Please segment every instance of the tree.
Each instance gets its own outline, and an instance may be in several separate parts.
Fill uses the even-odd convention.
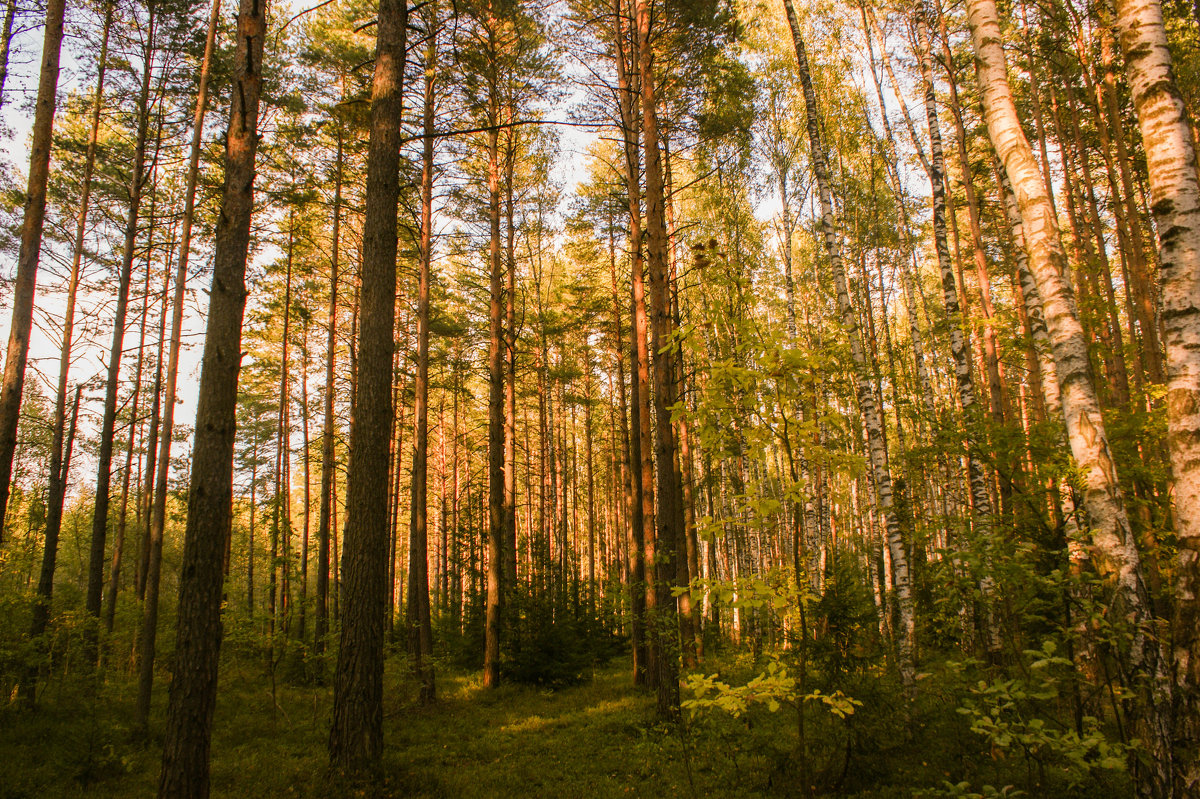
[[[1176,698],[1174,710],[1181,750],[1176,753],[1180,796],[1200,788],[1200,768],[1195,757],[1200,740],[1200,522],[1200,315],[1196,287],[1200,269],[1200,190],[1192,129],[1185,105],[1175,82],[1159,0],[1121,1],[1116,4],[1121,49],[1125,58],[1147,160],[1153,213],[1158,227],[1163,323],[1166,343],[1168,437],[1174,485],[1174,517],[1179,544],[1176,578],[1173,651]]]
[[[233,95],[226,137],[224,186],[218,227],[196,423],[180,589],[175,666],[171,685],[158,796],[207,798],[209,791],[209,752],[222,630],[221,609],[225,545],[230,532],[232,509],[232,475],[238,376],[241,358],[241,329],[246,297],[245,278],[252,214],[267,7],[256,0],[241,0],[238,16]]]
[[[13,297],[13,313],[0,396],[0,542],[4,536],[6,510],[12,482],[12,462],[17,443],[17,432],[33,316],[34,297],[46,207],[46,190],[48,182],[65,8],[65,0],[49,0],[46,7],[45,28],[30,152],[30,164]]]
[[[377,763],[382,754],[383,639],[386,619],[388,530],[387,522],[388,444],[392,413],[392,380],[396,286],[396,221],[399,193],[399,123],[403,107],[404,58],[408,12],[406,0],[384,0],[380,3],[372,96],[364,226],[358,368],[351,434],[341,588],[342,625],[334,689],[334,709],[329,741],[331,766],[352,773]]]
[[[817,182],[821,213],[821,231],[835,282],[842,327],[849,338],[856,375],[856,390],[867,438],[867,445],[878,509],[884,520],[887,545],[891,556],[895,591],[900,618],[900,628],[896,632],[898,651],[898,665],[902,683],[911,690],[915,676],[915,623],[911,598],[907,557],[900,520],[896,511],[882,419],[869,375],[866,357],[859,335],[854,309],[851,303],[836,226],[828,167],[820,133],[818,113],[805,47],[792,1],[785,0],[785,7],[794,43],[805,102],[810,150],[810,163]]]
[[[1154,764],[1140,781],[1141,790],[1151,796],[1167,791],[1171,777],[1171,749],[1169,684],[1165,681],[1165,665],[1154,630],[1149,597],[1096,394],[1087,345],[1078,317],[1073,290],[1066,278],[1066,259],[1045,184],[1019,121],[1010,88],[995,4],[989,0],[969,0],[968,13],[977,72],[989,135],[1018,199],[1030,269],[1036,279],[1053,353],[1068,437],[1074,461],[1083,474],[1083,502],[1091,525],[1092,557],[1111,584],[1115,609],[1131,628],[1133,641],[1121,660],[1141,690],[1138,712]]]

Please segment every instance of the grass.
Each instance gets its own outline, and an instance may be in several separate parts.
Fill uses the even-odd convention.
[[[478,674],[440,670],[437,704],[421,708],[402,656],[389,659],[385,680],[385,753],[379,777],[368,785],[334,784],[327,776],[326,742],[331,701],[330,687],[286,681],[282,665],[273,681],[262,658],[232,651],[223,660],[212,747],[211,780],[213,797],[422,797],[460,799],[479,797],[740,797],[801,795],[796,767],[795,711],[751,712],[737,719],[713,713],[690,721],[685,731],[655,719],[653,694],[632,688],[623,660],[596,671],[587,683],[558,691],[509,685],[494,690],[483,689]],[[0,707],[0,799],[56,797],[143,797],[155,794],[168,675],[158,674],[150,735],[135,737],[131,720],[136,684],[130,675],[112,670],[102,678],[71,674],[46,683],[38,711]],[[1021,786],[1024,767],[1018,760],[991,753],[956,711],[955,686],[928,685],[917,705],[905,711],[895,702],[896,688],[883,675],[866,677],[851,690],[865,705],[846,722],[818,711],[808,714],[808,776],[820,796],[910,797],[948,782]],[[1117,782],[1110,793],[1093,783],[1090,798],[1127,795],[1127,783]],[[725,679],[738,680],[751,666],[722,662]],[[1061,788],[1026,795],[1075,796]]]

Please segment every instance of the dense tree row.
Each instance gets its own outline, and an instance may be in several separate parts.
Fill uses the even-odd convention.
[[[152,0],[46,5],[41,50],[30,34],[32,11],[10,0],[0,33],[0,99],[9,127],[30,114],[27,188],[7,173],[12,322],[0,400],[0,603],[6,610],[0,678],[27,709],[55,673],[138,674],[137,725],[152,725],[153,683],[170,672],[160,796],[207,796],[209,749],[222,646],[264,654],[270,673],[332,687],[329,763],[337,773],[369,772],[383,754],[384,661],[392,643],[404,651],[422,703],[436,702],[438,668],[483,668],[483,683],[576,681],[589,665],[628,651],[632,683],[651,687],[665,720],[724,701],[794,702],[804,762],[806,700],[835,707],[854,674],[895,681],[904,703],[916,701],[929,674],[969,661],[986,687],[1060,667],[1069,690],[1037,707],[1067,732],[1044,746],[1086,773],[1118,768],[1142,796],[1194,796],[1200,736],[1200,191],[1191,118],[1200,102],[1200,19],[1190,5],[1147,0],[806,5],[624,0],[320,3],[310,8]],[[774,662],[751,691],[703,676],[731,651]],[[22,108],[6,65],[38,51],[36,102]],[[58,86],[65,20],[74,84]],[[996,747],[1011,746],[1011,729],[983,727]]]

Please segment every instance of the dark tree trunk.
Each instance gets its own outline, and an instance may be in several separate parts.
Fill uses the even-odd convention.
[[[414,445],[411,478],[411,503],[407,610],[408,646],[415,673],[421,685],[420,698],[423,703],[431,703],[435,697],[435,677],[432,664],[432,636],[428,579],[428,534],[427,511],[428,476],[428,424],[430,277],[432,258],[432,214],[433,208],[435,95],[434,91],[437,51],[437,11],[435,3],[428,11],[431,32],[426,45],[423,120],[423,144],[417,311],[417,368],[414,387]]]
[[[241,357],[241,329],[246,297],[245,278],[252,212],[267,5],[259,0],[241,0],[238,16],[232,103],[226,139],[225,178],[221,211],[217,224],[212,285],[198,400],[179,595],[175,666],[171,685],[158,796],[162,799],[205,799],[209,792],[209,752],[222,630],[221,615],[224,555],[232,517],[232,479],[238,375]],[[160,460],[160,481],[168,458]]]
[[[131,169],[122,258],[119,273],[112,342],[109,353],[106,391],[98,457],[97,476],[87,583],[86,609],[92,620],[98,623],[101,614],[113,447],[129,291],[137,241],[141,199],[147,176],[145,165],[149,123],[150,97],[156,16],[155,3],[151,0],[147,5],[149,18],[143,60],[135,148]],[[96,630],[91,629],[87,638],[87,659],[94,662],[96,658]]]
[[[381,0],[372,95],[363,239],[361,306],[357,383],[353,404],[341,586],[342,620],[329,747],[332,768],[355,772],[378,762],[382,754],[382,715],[383,648],[388,596],[388,488],[389,432],[392,419],[392,377],[396,286],[397,213],[399,190],[399,148],[407,16],[407,0]]]
[[[337,125],[337,146],[333,218],[331,244],[332,248],[328,314],[326,369],[326,383],[324,391],[324,427],[322,435],[322,452],[320,486],[320,501],[318,513],[318,558],[316,588],[315,650],[319,654],[324,652],[328,631],[330,551],[332,508],[334,500],[334,411],[337,315],[338,309],[337,295],[338,287],[343,168],[343,131],[340,121]]]

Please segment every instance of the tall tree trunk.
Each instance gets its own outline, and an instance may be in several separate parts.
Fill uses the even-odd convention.
[[[977,431],[981,420],[977,412],[975,391],[970,362],[970,341],[964,341],[964,329],[946,234],[946,199],[942,140],[937,112],[928,23],[932,13],[925,2],[920,2],[914,12],[919,60],[930,142],[929,175],[931,186],[935,247],[941,278],[946,316],[950,320],[949,333],[959,401],[962,408],[969,451],[966,455],[973,527],[977,537],[986,543],[992,531],[992,507],[987,477],[984,472]],[[988,650],[994,654],[1000,647],[999,634],[989,608],[986,641]],[[986,347],[989,375],[993,369],[996,357],[995,338],[989,318],[988,333],[991,337]],[[998,408],[998,382],[989,381],[993,389],[992,413]],[[984,600],[991,601],[990,576],[983,577]]]
[[[158,792],[159,799],[206,799],[209,791],[209,752],[222,630],[221,615],[224,555],[232,518],[232,482],[238,373],[241,357],[241,329],[246,297],[245,276],[251,226],[267,5],[259,0],[241,0],[238,14],[233,88],[225,154],[225,177],[221,210],[217,225],[208,319],[198,397],[178,606],[176,653],[167,714],[162,768]],[[165,486],[167,453],[161,454],[157,488]],[[167,386],[168,408],[174,404],[173,385]],[[164,419],[163,440],[171,439]],[[155,510],[156,522],[162,527],[161,511]],[[155,502],[162,508],[166,491]]]
[[[120,508],[116,528],[103,611],[104,630],[111,635],[115,622],[115,612],[128,518],[128,502],[132,475],[134,467],[133,457],[141,425],[138,419],[145,362],[145,344],[153,260],[154,203],[152,198],[150,217],[151,221],[147,244],[146,271],[143,293],[137,365],[135,374],[125,461],[122,480]],[[158,428],[158,398],[161,387],[161,361],[163,353],[166,311],[166,296],[169,285],[169,264],[163,268],[164,284],[162,292],[163,308],[160,317],[159,342],[149,436],[142,441],[152,461]],[[158,138],[161,145],[162,121],[160,112]],[[158,149],[156,145],[155,166],[158,158]]]
[[[300,567],[299,623],[297,636],[303,643],[306,635],[307,600],[311,522],[311,460],[310,415],[308,380],[310,364],[309,331],[309,317],[306,313],[302,319],[303,323],[301,381],[302,450],[303,454],[303,518]]]
[[[153,501],[149,519],[147,565],[145,573],[142,627],[139,643],[139,683],[135,719],[137,726],[144,728],[148,725],[153,680],[163,537],[165,529],[166,505],[184,304],[194,207],[210,72],[221,0],[213,0],[195,108],[181,236],[172,301],[171,337],[166,370],[161,430],[159,438]],[[231,107],[230,131],[238,130],[237,145],[256,147],[257,141],[254,125],[247,131],[244,126],[257,121],[257,98],[256,94],[253,101]],[[227,144],[227,172],[233,163],[244,171],[230,173],[245,182],[245,203],[248,210],[253,179],[253,149],[248,156]],[[247,58],[262,52],[261,35],[266,22],[251,23],[245,28],[248,35],[260,34],[260,39],[252,44],[257,50],[247,49]],[[261,79],[260,72],[249,64],[238,85],[258,89]],[[238,303],[240,294],[222,285],[221,300]],[[236,182],[230,183],[227,176],[228,208],[235,209]],[[233,359],[233,378],[236,391],[236,367],[240,360],[240,353],[220,356]],[[199,526],[196,534],[217,535],[220,528]],[[247,243],[242,245],[242,266],[231,275],[243,275]],[[240,338],[241,310],[237,310],[237,342]],[[238,247],[236,237],[226,246]],[[221,368],[219,359],[212,368]],[[212,377],[220,387],[218,375]],[[206,776],[202,790],[207,791]],[[233,435],[232,430],[221,435]]]
[[[53,416],[45,529],[43,563],[52,548],[51,564],[56,557],[58,539],[60,535],[66,487],[66,475],[63,468],[63,452],[69,377],[76,305],[84,243],[103,101],[108,52],[109,35],[111,30],[114,3],[109,2],[106,7],[96,85],[91,112],[91,124],[85,160],[73,248],[72,265],[69,279],[59,358],[59,372]],[[48,620],[50,595],[48,591],[43,598],[47,605],[45,612]],[[3,540],[2,509],[0,507],[0,540]],[[53,565],[49,587],[52,589]]]
[[[378,762],[382,754],[382,710],[383,647],[388,597],[388,511],[387,507],[389,431],[392,418],[392,371],[394,340],[400,126],[408,9],[406,0],[380,0],[372,96],[362,252],[361,329],[359,334],[357,387],[354,396],[342,561],[340,646],[335,677],[333,715],[329,741],[331,767],[345,771],[357,771]]]
[[[1152,208],[1160,235],[1159,245],[1163,326],[1166,346],[1168,437],[1174,485],[1174,518],[1179,545],[1176,574],[1173,648],[1176,698],[1175,713],[1179,796],[1188,796],[1200,791],[1200,552],[1200,301],[1196,287],[1200,276],[1200,184],[1190,122],[1182,96],[1175,83],[1159,0],[1116,0],[1117,22],[1148,166]]]
[[[327,329],[327,343],[324,397],[324,412],[320,485],[320,502],[318,512],[318,558],[316,588],[315,650],[319,655],[324,652],[328,633],[331,521],[334,501],[334,456],[334,400],[335,392],[334,377],[337,349],[336,333],[337,329],[339,265],[342,189],[344,163],[343,141],[344,133],[340,120],[336,124],[337,142],[333,217],[331,241],[331,264]]]
[[[630,585],[634,632],[634,684],[644,684],[652,678],[654,671],[646,627],[653,598],[652,581],[646,571],[653,570],[653,560],[647,560],[654,534],[654,492],[649,410],[649,355],[647,345],[648,325],[645,300],[641,196],[641,164],[639,156],[638,89],[638,38],[621,0],[615,0],[618,48],[617,59],[619,92],[618,96],[626,164],[626,181],[629,204],[629,246],[631,257],[631,341],[630,365],[631,463],[634,488],[633,536],[630,542]],[[639,628],[642,640],[639,648]]]
[[[488,453],[488,524],[487,587],[485,627],[484,684],[488,687],[498,687],[503,584],[502,580],[504,487],[504,414],[503,287],[504,273],[501,249],[501,166],[499,162],[499,136],[500,112],[498,47],[495,30],[499,24],[489,3],[488,16],[488,93],[487,175],[489,239]]]
[[[1046,187],[1018,118],[1011,91],[994,0],[968,0],[968,16],[988,131],[1018,198],[1031,271],[1036,279],[1054,355],[1068,437],[1074,459],[1083,476],[1083,499],[1092,531],[1093,559],[1112,587],[1115,616],[1129,624],[1132,637],[1129,650],[1121,655],[1122,666],[1137,688],[1141,732],[1156,765],[1147,773],[1137,766],[1139,789],[1144,795],[1162,795],[1170,786],[1169,682],[1164,679],[1164,659],[1153,626],[1150,601],[1138,552],[1125,508],[1097,397],[1084,334],[1080,326],[1072,288],[1065,278],[1067,265],[1056,221],[1049,204]]]
[[[435,2],[426,13],[431,26],[426,44],[423,119],[423,141],[417,307],[417,366],[414,384],[414,444],[411,477],[411,502],[407,609],[408,647],[414,671],[421,685],[420,697],[421,703],[431,703],[435,697],[432,644],[428,571],[428,533],[427,510],[428,476],[428,423],[430,284],[433,240],[432,233],[435,114],[436,110],[435,77],[437,66],[437,8]]]
[[[294,247],[294,208],[288,217],[288,240],[286,248],[286,269],[279,384],[279,394],[276,423],[276,454],[274,470],[274,491],[270,545],[270,567],[268,603],[272,635],[281,624],[286,631],[290,614],[288,592],[287,555],[281,556],[281,536],[285,542],[290,533],[290,487],[286,472],[290,461],[289,378],[289,357],[293,255]],[[286,542],[282,548],[286,554]]]
[[[503,584],[510,597],[517,584],[517,565],[518,561],[516,511],[516,366],[517,362],[516,263],[515,249],[516,229],[514,222],[514,171],[517,153],[515,128],[510,128],[506,140],[505,167],[505,195],[506,237],[505,267],[506,275],[504,337],[504,356],[506,373],[504,430],[505,440],[505,481],[503,514],[504,528],[502,559]],[[514,108],[510,101],[507,114],[509,122],[513,122]]]
[[[12,321],[4,366],[3,383],[0,387],[0,542],[3,541],[7,506],[12,480],[12,463],[17,443],[17,432],[32,323],[36,278],[42,241],[56,99],[65,8],[65,0],[48,0],[38,90],[33,123],[29,173],[20,244],[12,297]]]
[[[842,325],[849,339],[856,372],[856,389],[867,437],[867,448],[878,508],[885,527],[887,548],[891,557],[899,625],[896,631],[899,673],[903,684],[911,691],[915,677],[915,623],[912,604],[907,555],[900,522],[894,506],[891,477],[885,446],[883,420],[871,384],[870,374],[848,290],[840,243],[837,236],[832,194],[826,157],[820,135],[818,111],[804,44],[792,0],[784,0],[795,48],[805,101],[811,165],[817,181],[821,213],[821,229],[835,282]]]
[[[677,397],[675,354],[671,340],[673,330],[668,280],[668,244],[665,211],[665,186],[660,147],[649,0],[635,0],[638,39],[643,143],[646,184],[647,262],[653,358],[658,504],[656,519],[654,556],[657,602],[656,635],[651,635],[651,646],[658,645],[655,681],[658,692],[658,712],[671,717],[679,712],[679,661],[676,601],[670,589],[686,571],[686,557],[678,558],[679,543],[685,535],[681,484],[678,469],[676,434],[670,414]]]
[[[86,609],[93,622],[98,624],[101,612],[110,491],[111,469],[120,377],[130,282],[137,241],[141,199],[147,176],[145,167],[150,111],[150,94],[153,62],[156,9],[154,0],[147,2],[148,20],[139,98],[135,147],[129,182],[129,193],[111,346],[109,353],[106,390],[99,449],[86,600]],[[89,662],[96,659],[96,639],[94,630],[88,634],[87,655]]]

